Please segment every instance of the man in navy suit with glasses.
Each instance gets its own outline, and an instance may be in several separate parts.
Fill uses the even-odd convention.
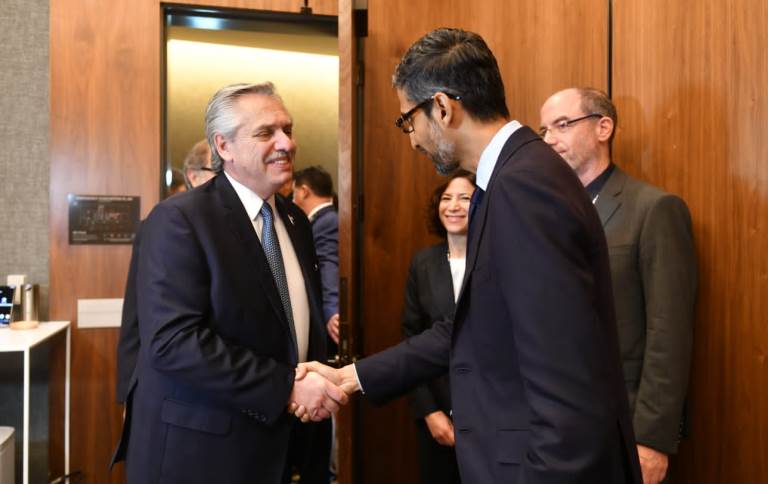
[[[402,113],[395,124],[408,135],[412,147],[427,155],[442,174],[462,168],[475,173],[477,187],[471,210],[466,271],[452,326],[444,321],[394,347],[336,371],[312,362],[302,369],[320,371],[349,391],[362,390],[373,402],[384,402],[444,373],[449,373],[457,458],[463,483],[642,483],[621,368],[606,245],[599,217],[574,172],[535,132],[510,118],[499,68],[492,53],[480,35],[456,29],[437,29],[420,38],[405,54],[392,77]],[[305,417],[307,410],[296,404],[290,409]]]

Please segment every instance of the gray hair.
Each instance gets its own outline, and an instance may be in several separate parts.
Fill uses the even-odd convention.
[[[239,128],[241,121],[233,108],[238,99],[246,95],[256,94],[273,97],[283,102],[270,81],[259,84],[252,84],[242,83],[229,85],[216,92],[209,102],[205,114],[205,126],[206,136],[211,152],[211,168],[217,173],[222,170],[223,162],[215,146],[215,134],[220,134],[227,139],[232,139]]]
[[[581,97],[581,109],[584,114],[590,114],[594,113],[605,117],[609,117],[613,122],[613,130],[609,139],[609,144],[612,144],[616,130],[618,120],[615,106],[607,94],[603,91],[599,89],[589,87],[575,88]]]
[[[204,167],[208,165],[208,161],[210,160],[212,151],[211,151],[206,138],[195,143],[186,156],[183,163],[183,172],[185,183],[190,190],[192,188],[191,183],[188,177],[188,171],[199,171]]]

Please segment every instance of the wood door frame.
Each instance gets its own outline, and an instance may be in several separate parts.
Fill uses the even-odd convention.
[[[359,73],[357,69],[357,38],[355,30],[353,0],[339,0],[338,12],[339,64],[339,127],[338,131],[339,145],[338,175],[339,229],[339,278],[340,328],[341,338],[339,350],[340,364],[346,364],[352,361],[358,349],[356,344],[359,286],[359,205],[357,176],[359,156],[357,134],[358,121],[357,110],[357,90]],[[337,414],[336,437],[338,445],[338,483],[351,484],[357,481],[356,476],[357,460],[355,450],[355,440],[356,404],[354,400]]]

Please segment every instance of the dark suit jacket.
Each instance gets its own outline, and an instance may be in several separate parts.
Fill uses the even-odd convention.
[[[692,350],[694,308],[696,289],[696,264],[690,214],[682,199],[628,176],[617,167],[613,171],[601,190],[595,205],[605,230],[608,245],[624,374],[637,442],[667,453],[676,452],[680,425],[688,384]]]
[[[446,322],[437,323],[429,330],[373,357],[358,361],[356,365],[364,392],[375,401],[383,401],[444,372],[449,365],[457,455],[463,483],[599,483],[642,482],[621,371],[606,244],[599,218],[578,179],[565,162],[531,130],[524,126],[508,138],[495,167],[484,198],[477,211],[470,236],[466,274],[452,329]]]
[[[139,225],[133,244],[123,303],[121,324],[117,350],[117,373],[116,398],[119,403],[125,403],[128,395],[135,384],[135,369],[140,343],[138,324],[138,310],[136,296],[136,278],[140,249],[141,225]]]
[[[167,199],[155,207],[143,225],[136,283],[141,344],[135,372],[137,382],[129,397],[122,449],[127,445],[127,475],[129,483],[250,483],[281,483],[294,420],[285,410],[292,387],[298,355],[266,257],[244,208],[227,178],[219,175],[199,188]],[[277,209],[290,236],[304,276],[311,312],[308,359],[322,358],[325,353],[325,333],[321,322],[319,280],[308,219],[298,208],[277,198]]]
[[[447,256],[447,243],[441,243],[417,252],[412,259],[409,271],[401,320],[402,335],[405,339],[417,335],[430,328],[434,322],[442,320],[453,320],[455,308],[452,277]],[[439,410],[449,415],[451,410],[449,381],[447,374],[421,385],[411,392],[409,400],[411,411],[416,419],[421,419],[434,412]]]
[[[323,316],[325,323],[333,315],[338,313],[339,309],[338,295],[339,275],[338,236],[338,215],[334,206],[328,206],[318,211],[311,222],[312,232],[319,265],[321,280]]]

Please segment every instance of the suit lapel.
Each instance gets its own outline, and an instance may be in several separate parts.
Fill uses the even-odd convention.
[[[600,192],[595,203],[595,207],[597,211],[603,227],[605,227],[611,218],[619,208],[621,204],[621,194],[627,179],[626,175],[618,166],[614,166],[613,172],[606,181],[604,186]]]
[[[502,149],[489,181],[486,192],[481,203],[474,214],[477,220],[472,222],[473,228],[469,241],[469,251],[467,255],[467,263],[461,290],[457,304],[457,310],[462,300],[464,293],[476,263],[479,246],[486,223],[488,211],[496,177],[501,169],[514,155],[520,148],[529,143],[534,141],[541,140],[539,136],[526,126],[522,126],[510,136]]]
[[[213,183],[213,187],[218,195],[224,211],[224,218],[227,224],[240,243],[246,258],[243,262],[244,267],[254,267],[257,278],[278,319],[284,324],[288,333],[292,335],[282,304],[277,287],[262,246],[242,203],[226,176],[218,175]]]

